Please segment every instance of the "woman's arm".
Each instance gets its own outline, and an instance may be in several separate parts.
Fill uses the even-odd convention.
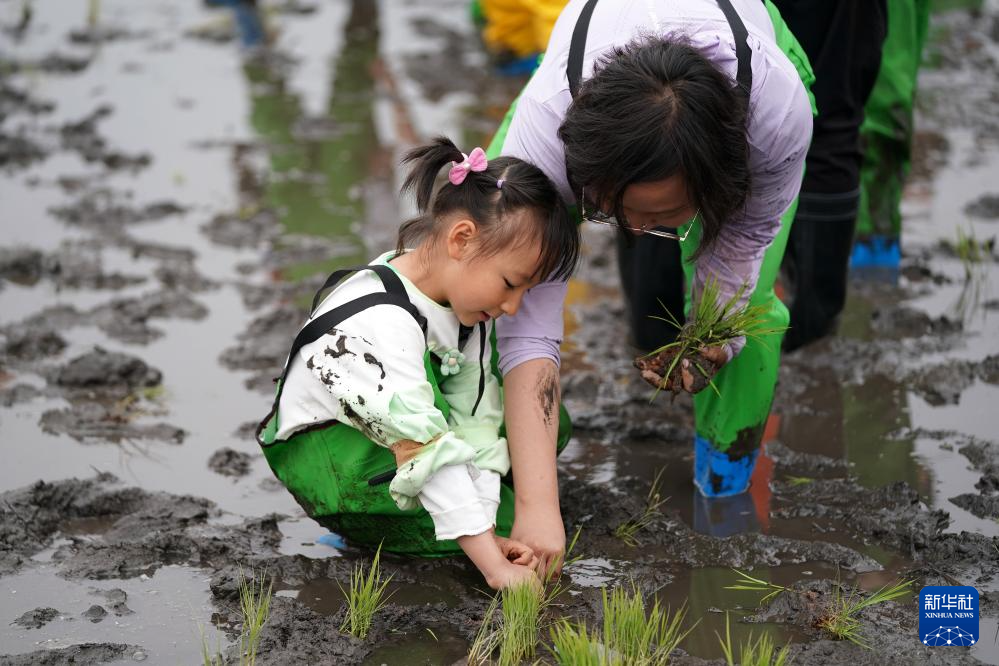
[[[530,290],[523,300],[520,311],[513,317],[497,320],[497,338],[501,369],[504,373],[505,422],[515,487],[515,520],[511,537],[531,547],[539,558],[543,571],[555,562],[557,566],[564,554],[565,534],[560,512],[556,465],[556,444],[561,396],[558,371],[559,349],[563,332],[562,310],[567,287],[566,283],[544,283]]]
[[[558,368],[550,359],[536,358],[517,365],[504,377],[504,387],[507,435],[515,487],[515,519],[511,537],[531,547],[540,560],[539,570],[543,579],[549,567],[560,568],[565,549],[565,532],[560,510],[556,464],[556,438],[558,429],[560,394]]]

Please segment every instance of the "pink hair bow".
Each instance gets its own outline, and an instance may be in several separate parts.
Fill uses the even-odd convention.
[[[470,171],[479,172],[485,171],[488,164],[485,153],[481,147],[477,147],[468,155],[462,153],[464,160],[460,163],[454,161],[448,175],[449,181],[454,185],[460,185],[465,179]]]

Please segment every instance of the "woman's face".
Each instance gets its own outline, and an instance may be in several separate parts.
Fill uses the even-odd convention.
[[[655,227],[665,227],[674,229],[687,223],[696,215],[696,211],[689,199],[684,181],[678,173],[663,180],[629,185],[625,190],[622,199],[622,204],[627,226],[639,233],[641,229],[651,229]]]

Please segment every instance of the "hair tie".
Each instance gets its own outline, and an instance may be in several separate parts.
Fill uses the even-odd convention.
[[[496,187],[499,189],[501,189],[505,181],[504,179],[498,179],[496,183]]]
[[[449,181],[454,185],[460,185],[465,179],[470,171],[479,172],[485,171],[488,165],[485,153],[481,147],[477,147],[468,155],[462,154],[464,160],[460,163],[454,161],[448,175]]]

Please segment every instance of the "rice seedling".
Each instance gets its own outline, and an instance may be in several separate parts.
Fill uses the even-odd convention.
[[[991,256],[995,245],[995,237],[981,242],[975,234],[974,227],[969,225],[967,232],[961,227],[957,227],[957,238],[953,245],[953,251],[964,267],[966,279],[970,279],[974,272],[975,265],[983,263]]]
[[[760,599],[760,604],[765,603],[782,592],[789,591],[789,588],[753,577],[742,571],[732,568],[740,579],[734,584],[729,586],[725,586],[725,590],[750,591],[765,592],[766,594]]]
[[[225,666],[225,661],[221,651],[220,640],[216,636],[216,645],[214,649],[210,648],[206,634],[203,626],[199,624],[199,628],[201,643],[203,666]]]
[[[262,628],[269,618],[271,601],[273,594],[273,580],[264,575],[249,582],[240,568],[240,609],[243,621],[239,644],[240,648],[240,663],[250,666],[254,666]]]
[[[501,594],[502,600],[502,624],[499,634],[499,666],[515,665],[535,656],[542,608],[542,596],[536,588],[530,585],[517,585],[504,589]]]
[[[861,611],[872,606],[906,596],[911,593],[912,581],[900,581],[884,586],[866,598],[855,589],[845,597],[839,584],[829,612],[816,623],[818,627],[828,632],[837,640],[848,640],[862,647],[869,649],[870,645],[859,635],[860,623],[858,616]]]
[[[609,666],[612,662],[607,650],[600,642],[600,637],[595,631],[591,633],[584,623],[573,623],[563,618],[552,627],[550,631],[553,653],[557,663],[566,666]]]
[[[494,653],[499,650],[498,663],[502,666],[519,664],[536,654],[539,630],[544,599],[537,589],[530,585],[520,585],[504,589],[492,598],[470,648],[467,660],[469,666],[491,664]]]
[[[500,633],[496,626],[496,622],[501,596],[495,595],[487,608],[481,623],[474,638],[467,657],[468,666],[481,666],[491,663],[492,656],[500,642]]]
[[[790,646],[786,645],[778,651],[770,635],[763,633],[755,640],[751,631],[746,642],[740,646],[738,653],[739,659],[735,660],[736,652],[731,639],[729,616],[726,612],[725,638],[716,633],[728,666],[773,666],[784,666],[789,663],[788,656]]]
[[[93,29],[98,23],[101,11],[101,0],[89,0],[87,14],[87,26]]]
[[[617,666],[621,665],[660,666],[667,663],[670,655],[696,624],[683,630],[686,611],[683,607],[675,613],[661,607],[657,600],[647,612],[645,601],[640,591],[632,584],[630,591],[623,588],[616,588],[609,595],[605,587],[602,594],[603,616],[602,628],[589,630],[584,623],[572,623],[564,619],[551,630],[554,657],[557,663],[566,666]]]
[[[516,663],[536,653],[539,633],[545,614],[565,588],[561,578],[556,576],[557,566],[551,566],[542,577],[543,590],[539,591],[527,585],[505,590],[493,596],[471,645],[467,659],[469,666],[477,666],[492,663],[493,654],[499,649],[499,664]],[[581,528],[577,528],[563,558],[562,568],[570,566],[581,557],[572,555],[581,533]]]
[[[739,303],[748,287],[745,283],[726,301],[720,302],[721,291],[717,280],[709,277],[693,305],[692,318],[682,326],[676,317],[664,307],[665,316],[656,318],[678,328],[676,340],[634,360],[634,364],[642,373],[643,378],[656,386],[656,396],[660,390],[669,390],[675,395],[683,389],[681,361],[688,361],[694,382],[691,391],[695,392],[708,385],[717,393],[713,378],[721,366],[704,355],[703,350],[721,346],[743,336],[763,341],[764,336],[784,331],[786,327],[767,326],[768,307],[764,306]]]
[[[240,567],[238,580],[240,603],[239,611],[242,621],[238,644],[239,650],[238,665],[243,666],[254,666],[256,659],[262,629],[269,617],[270,605],[273,595],[273,580],[265,575],[253,576],[250,581]],[[222,653],[218,638],[214,649],[210,648],[203,626],[199,626],[201,637],[202,659],[204,666],[223,666],[228,662]]]
[[[661,498],[660,490],[661,478],[665,468],[661,468],[657,473],[648,493],[645,506],[642,513],[629,519],[617,527],[614,532],[614,536],[620,539],[629,546],[634,547],[640,544],[637,535],[651,524],[660,513],[660,508],[669,498]]]
[[[344,631],[364,640],[370,630],[373,616],[386,604],[391,595],[384,595],[392,576],[382,580],[382,573],[380,569],[380,545],[367,572],[362,564],[358,563],[352,571],[349,591],[339,586],[346,599],[347,610],[339,630]]]
[[[795,476],[791,475],[787,475],[785,478],[786,482],[791,486],[795,487],[799,486],[806,485],[813,483],[815,479],[808,477]]]
[[[646,610],[644,597],[633,583],[630,593],[622,588],[616,588],[609,596],[605,587],[602,594],[603,615],[603,633],[604,645],[611,654],[620,655],[625,663],[657,665],[666,663],[670,654],[694,627],[682,630],[687,608],[682,607],[674,613],[661,607],[658,600],[654,601],[651,609]]]

